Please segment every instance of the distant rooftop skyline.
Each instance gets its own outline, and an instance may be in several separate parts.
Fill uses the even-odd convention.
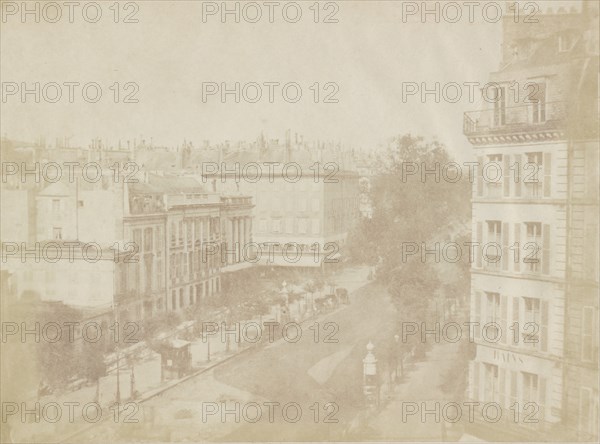
[[[396,135],[410,133],[441,141],[457,159],[471,159],[472,153],[462,131],[463,112],[479,108],[479,102],[467,100],[468,87],[462,86],[463,98],[455,103],[436,103],[431,96],[422,104],[418,94],[402,102],[403,82],[425,83],[425,89],[437,84],[475,82],[486,84],[489,72],[498,69],[501,58],[501,22],[491,23],[480,18],[473,23],[402,23],[400,2],[339,2],[338,23],[313,23],[312,17],[293,24],[280,20],[273,23],[220,23],[219,19],[202,23],[200,2],[139,2],[138,23],[128,24],[103,20],[93,25],[84,21],[49,23],[4,22],[0,46],[3,61],[1,71],[2,82],[28,83],[97,82],[104,93],[98,103],[88,103],[75,93],[75,103],[68,103],[65,96],[59,103],[23,103],[11,96],[2,105],[0,134],[19,140],[33,140],[42,134],[50,138],[70,136],[72,145],[87,146],[92,137],[107,137],[113,145],[138,133],[159,146],[178,146],[184,139],[193,141],[195,146],[204,141],[253,140],[262,132],[282,138],[289,127],[305,136],[305,140],[340,140],[345,147],[374,149]],[[302,87],[303,99],[297,103],[287,103],[277,94],[275,104],[263,99],[258,103],[221,103],[214,95],[202,101],[202,83],[296,82]],[[332,90],[323,88],[328,81],[337,84],[339,103],[313,103],[314,83],[319,82],[320,100]],[[119,81],[120,101],[132,90],[124,87],[127,82],[137,83],[139,103],[114,103],[114,84]],[[540,2],[540,14],[550,7],[556,12],[561,5],[576,6],[581,2]],[[131,26],[137,30],[132,38]]]

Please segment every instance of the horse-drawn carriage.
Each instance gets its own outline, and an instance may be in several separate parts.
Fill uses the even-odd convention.
[[[339,288],[332,289],[330,293],[322,296],[316,299],[315,303],[318,310],[326,310],[335,308],[342,304],[346,305],[350,303],[349,295],[346,288],[338,287]]]
[[[339,287],[335,289],[335,293],[339,303],[342,304],[350,304],[350,300],[347,288]]]

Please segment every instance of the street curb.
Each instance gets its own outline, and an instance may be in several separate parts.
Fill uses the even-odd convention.
[[[270,344],[262,342],[257,343],[239,350],[232,354],[206,367],[201,368],[194,372],[170,383],[163,387],[160,387],[149,392],[137,399],[127,402],[134,402],[140,404],[149,400],[190,379],[214,369],[218,366],[251,350],[254,350],[276,344],[284,339],[283,338]],[[322,319],[346,309],[349,305],[341,305],[328,312],[324,313],[316,313],[307,318],[297,322],[300,325],[310,321],[314,321]],[[108,415],[105,419],[97,423],[90,424],[86,427],[78,431],[74,432],[66,437],[59,440],[58,443],[63,443],[89,430],[108,419]],[[349,296],[358,290],[358,288],[349,293]]]
[[[206,367],[201,368],[194,372],[170,383],[163,387],[158,388],[137,399],[128,402],[133,402],[137,404],[143,403],[188,380],[203,373],[207,372],[224,363],[248,351],[253,350],[256,346],[251,346],[240,350],[231,355],[224,358]],[[78,431],[74,432],[68,436],[60,439],[59,443],[63,443],[83,433],[108,420],[108,416],[97,423],[90,424],[86,427]]]

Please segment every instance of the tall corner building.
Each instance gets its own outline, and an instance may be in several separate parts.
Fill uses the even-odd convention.
[[[472,265],[470,318],[483,327],[475,329],[475,357],[470,361],[468,395],[471,401],[501,405],[503,416],[496,422],[480,418],[469,425],[469,433],[486,440],[557,441],[598,441],[598,237],[598,151],[598,3],[584,1],[580,10],[546,12],[537,16],[538,23],[515,23],[511,16],[503,20],[502,60],[499,70],[490,74],[489,84],[484,89],[483,109],[465,113],[463,132],[473,147],[478,165],[477,176],[473,182],[472,209],[472,238],[479,246]]]

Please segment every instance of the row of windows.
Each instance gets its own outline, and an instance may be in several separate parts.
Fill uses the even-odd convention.
[[[520,123],[539,124],[546,122],[547,115],[546,86],[546,82],[528,82],[523,86],[525,98],[522,100],[523,92],[519,90],[519,84],[511,81],[511,85],[491,87],[488,91],[484,91],[487,100],[493,100],[494,105],[493,112],[493,119],[492,123],[494,127],[500,127],[507,124],[507,118],[511,121],[517,118]],[[515,107],[510,104],[524,103],[527,105],[525,110],[520,107]],[[515,114],[522,114],[526,110],[527,116],[515,116]]]
[[[512,413],[515,409],[525,415],[531,415],[530,418],[536,420],[531,422],[518,421],[525,426],[537,427],[541,424],[546,415],[547,384],[544,376],[533,373],[506,369],[492,363],[472,361],[472,384],[471,388],[474,400],[489,403],[495,402]]]
[[[550,274],[550,250],[551,234],[550,225],[535,221],[511,224],[497,220],[488,220],[484,222],[476,222],[475,241],[477,245],[475,267],[493,271],[508,271],[538,274]]]
[[[173,253],[171,254],[169,259],[170,267],[170,275],[171,279],[176,278],[185,278],[191,280],[193,279],[192,272],[200,272],[204,273],[208,270],[215,270],[218,266],[219,255],[204,253],[199,249],[195,250],[196,251]]]
[[[283,211],[283,210],[291,212],[296,210],[304,212],[308,211],[317,212],[321,210],[321,204],[320,199],[316,198],[311,199],[301,198],[296,199],[291,196],[277,197],[261,196],[256,198],[257,206],[260,205],[259,209],[264,210]]]
[[[513,297],[495,292],[482,292],[476,291],[474,295],[474,304],[472,304],[472,321],[485,328],[474,328],[475,338],[479,339],[483,338],[487,343],[497,343],[544,352],[548,352],[548,334],[549,314],[548,301],[537,298],[527,297]]]
[[[179,220],[178,222],[172,221],[170,227],[170,239],[171,245],[184,245],[184,238],[188,244],[194,240],[201,240],[205,241],[210,238],[214,239],[219,236],[220,229],[219,222],[219,218],[212,217],[208,218],[197,218],[190,220]]]
[[[295,177],[290,177],[290,180],[280,179],[274,179],[273,183],[268,180],[260,180],[257,184],[257,189],[263,190],[267,190],[271,192],[292,192],[297,190],[304,191],[317,191],[322,189],[323,177],[315,181],[313,171],[302,171],[302,178],[296,182],[290,182]],[[292,174],[294,170],[290,168],[290,174]]]
[[[153,227],[148,227],[143,229],[133,229],[133,241],[139,253],[149,252],[153,252],[155,247],[157,253],[160,254],[163,250],[164,242],[163,227],[159,225]]]
[[[147,292],[152,292],[160,290],[164,288],[163,275],[164,277],[163,261],[161,256],[148,257],[143,255],[140,260],[136,262],[119,262],[118,267],[118,287],[120,292],[123,292],[141,289]]]
[[[478,170],[476,191],[478,197],[496,198],[509,197],[517,197],[529,199],[534,199],[551,197],[552,177],[551,154],[536,151],[522,154],[491,154],[486,157],[478,156]]]
[[[319,235],[321,232],[321,223],[320,219],[298,218],[275,218],[270,220],[266,219],[259,219],[259,233],[292,234],[310,234]]]
[[[507,369],[492,363],[472,361],[471,375],[471,388],[472,396],[475,400],[488,403],[497,402],[510,413],[512,419],[516,418],[515,411],[519,411],[521,420],[517,421],[524,426],[533,428],[541,427],[547,412],[546,401],[548,388],[546,378],[542,375],[534,373]],[[598,390],[582,386],[578,390],[576,412],[569,412],[572,417],[576,418],[576,426],[578,430],[590,437],[598,438],[599,412]]]
[[[172,290],[171,295],[171,300],[170,309],[174,311],[181,309],[187,306],[191,306],[200,303],[201,300],[208,296],[210,296],[221,291],[221,285],[220,278],[218,277],[208,280],[196,285],[191,285],[186,288],[180,288],[177,290]]]
[[[549,347],[548,327],[550,322],[549,302],[540,298],[528,297],[513,297],[495,292],[482,292],[476,291],[474,296],[475,300],[472,306],[472,321],[484,325],[492,326],[485,331],[476,327],[474,333],[477,339],[482,338],[486,341],[535,350],[542,352],[547,352]],[[598,318],[597,309],[591,306],[583,306],[582,310],[581,325],[578,338],[574,343],[578,344],[577,358],[586,363],[596,362],[598,358],[598,340],[597,336]]]

